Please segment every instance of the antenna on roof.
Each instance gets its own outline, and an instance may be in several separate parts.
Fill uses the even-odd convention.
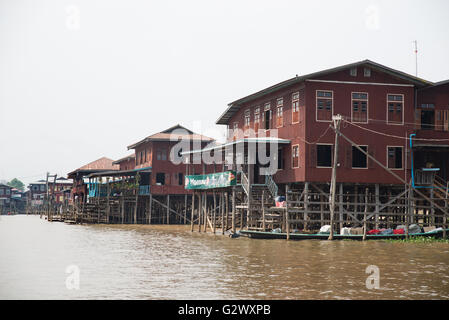
[[[415,62],[416,74],[416,78],[418,75],[418,43],[416,39],[415,41],[413,41],[415,45]]]

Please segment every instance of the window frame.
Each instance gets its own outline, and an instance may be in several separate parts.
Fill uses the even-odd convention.
[[[351,92],[351,122],[353,123],[368,124],[369,122],[369,93],[367,92]],[[354,104],[353,106],[354,101],[357,101],[362,102],[366,101],[366,109],[367,107],[366,114],[366,121],[364,122],[358,121],[354,121],[354,115],[353,117],[354,109]],[[367,97],[365,101],[365,99],[354,99],[353,95],[355,94],[366,94]],[[361,112],[361,110],[357,111],[360,112]]]
[[[404,125],[404,117],[405,111],[404,113],[405,99],[405,94],[393,93],[387,93],[386,100],[386,124],[389,125]],[[402,115],[401,120],[402,122],[401,123],[397,122],[391,122],[389,119],[389,104],[392,103],[398,103],[398,101],[393,101],[389,100],[389,96],[402,96],[402,102],[401,100],[402,105],[401,109]],[[396,105],[393,110],[393,113],[397,112],[396,111]]]
[[[292,124],[295,124],[300,122],[299,115],[299,107],[300,95],[299,91],[297,92],[292,93],[292,101],[291,105],[292,111]],[[294,121],[294,116],[295,112],[298,114],[297,121]],[[297,103],[297,111],[293,110],[295,109],[295,103]],[[297,95],[297,98],[295,98],[295,95]]]
[[[386,147],[386,167],[391,170],[404,170],[404,146],[388,145]],[[393,168],[389,167],[389,148],[401,148],[401,168]]]
[[[316,90],[315,92],[316,104],[315,106],[316,122],[332,122],[332,117],[334,114],[334,91],[332,90],[326,90],[322,89],[320,90]],[[332,97],[330,98],[326,98],[326,97],[323,99],[329,100],[331,100],[332,104],[331,111],[331,119],[329,120],[318,120],[318,99],[322,99],[324,98],[322,97],[318,97],[318,92],[330,92],[332,93]],[[325,104],[324,106],[324,110],[326,108]]]
[[[316,152],[316,161],[315,166],[316,168],[320,168],[327,169],[332,168],[333,154],[333,147],[334,145],[330,143],[317,143],[316,146],[315,150]],[[321,146],[319,145],[326,146],[331,146],[331,162],[330,166],[318,166],[318,146]]]
[[[282,98],[278,98],[276,101],[276,128],[280,128],[284,126],[283,111],[283,105],[284,107],[283,100],[284,100],[283,97]],[[279,126],[278,121],[280,119],[282,120],[282,124],[280,124]],[[281,114],[280,118],[279,115],[279,114]]]
[[[365,154],[366,160],[366,167],[354,167],[353,164],[353,149],[355,146],[362,147],[366,147],[366,152],[369,153],[369,146],[367,145],[360,145],[356,144],[358,145],[351,145],[351,169],[361,170],[365,170],[369,169],[369,157],[366,155]],[[359,151],[358,149],[355,150]]]
[[[296,145],[292,145],[291,150],[291,168],[294,169],[299,168],[299,144],[294,144]],[[293,150],[294,150],[296,146],[297,150],[297,156],[296,158],[298,159],[297,164],[297,166],[294,166],[294,157],[295,159],[294,154],[295,154]]]

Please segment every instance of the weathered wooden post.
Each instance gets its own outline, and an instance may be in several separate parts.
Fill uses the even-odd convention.
[[[235,187],[233,187],[232,190],[232,215],[231,220],[232,232],[235,233],[236,231],[235,221],[236,205],[236,200]]]
[[[262,193],[262,205],[261,203],[262,207],[262,230],[265,231],[266,231],[265,214],[265,204],[264,206],[265,200],[265,190],[263,190]]]
[[[289,220],[288,203],[289,199],[288,196],[289,188],[287,183],[285,186],[285,204],[286,202],[285,210],[286,228],[286,237],[288,241],[290,238],[290,224]]]
[[[366,239],[367,229],[367,220],[368,202],[368,193],[369,189],[367,188],[366,187],[365,194],[365,205],[364,212],[363,229],[363,241],[367,240]]]
[[[193,191],[192,196],[191,214],[191,232],[195,231],[194,230],[194,220],[195,204],[195,191]]]
[[[216,208],[217,210],[216,201],[216,194],[214,189],[213,194],[213,232],[215,235],[216,231]]]
[[[167,198],[167,207],[166,220],[166,224],[170,224],[170,219],[169,221],[170,217],[170,196],[168,193]]]

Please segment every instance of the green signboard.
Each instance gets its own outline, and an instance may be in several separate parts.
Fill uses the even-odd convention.
[[[227,171],[225,172],[215,173],[211,174],[197,175],[187,175],[185,178],[185,189],[207,189],[220,188],[232,186],[236,185],[236,175],[235,171]]]

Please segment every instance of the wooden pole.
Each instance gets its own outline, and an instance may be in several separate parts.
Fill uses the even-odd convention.
[[[151,224],[152,222],[152,210],[153,200],[152,193],[150,193],[149,198],[149,211],[148,224]]]
[[[107,179],[107,197],[106,214],[106,222],[109,223],[110,213],[110,185],[109,176]]]
[[[340,226],[340,230],[342,230],[343,226],[343,183],[340,183],[339,188],[339,214]]]
[[[213,232],[215,235],[216,231],[216,210],[217,208],[216,203],[217,205],[216,200],[216,194],[214,189],[213,194]]]
[[[266,231],[265,214],[265,204],[264,206],[265,198],[265,190],[263,190],[262,193],[262,230],[265,231]]]
[[[220,194],[220,201],[221,219],[221,223],[222,235],[224,235],[224,217],[225,209],[224,198],[224,194],[222,191]]]
[[[227,190],[224,196],[225,196],[225,206],[226,210],[225,215],[225,231],[229,230],[228,229],[229,212],[229,194]]]
[[[192,197],[191,214],[191,232],[195,231],[194,230],[194,220],[195,204],[195,192],[192,193]]]
[[[170,196],[168,193],[167,198],[167,207],[166,220],[166,224],[170,224],[169,218],[170,216]]]
[[[363,241],[367,240],[366,239],[367,229],[367,220],[368,202],[368,188],[366,188],[365,193],[365,205],[364,212],[363,229]]]
[[[184,224],[187,224],[187,204],[188,200],[187,198],[187,194],[185,194],[184,205]]]
[[[285,201],[286,205],[285,210],[286,228],[286,239],[289,240],[290,238],[290,224],[289,220],[288,203],[288,196],[289,188],[287,183],[285,186],[285,196],[286,200]]]
[[[232,232],[235,233],[236,231],[235,218],[236,204],[236,200],[235,187],[233,187],[232,192],[232,216],[231,220]]]
[[[204,226],[203,224],[204,230],[204,232],[207,232],[207,222],[208,216],[207,199],[207,192],[205,192],[204,195],[204,201],[203,220]]]
[[[375,213],[376,211],[375,218],[375,229],[379,229],[379,225],[380,203],[380,189],[379,184],[375,184]]]
[[[336,186],[336,179],[338,160],[338,139],[340,134],[339,130],[340,128],[341,118],[340,114],[336,116],[333,116],[333,120],[335,132],[335,137],[334,152],[332,172],[331,182],[330,203],[330,231],[329,240],[333,240],[334,215],[335,209]]]
[[[307,220],[308,220],[309,202],[309,182],[305,182],[304,189],[304,215],[303,230],[308,230],[308,225]]]
[[[202,217],[203,199],[203,193],[201,190],[198,195],[198,232],[201,232],[202,221]]]

